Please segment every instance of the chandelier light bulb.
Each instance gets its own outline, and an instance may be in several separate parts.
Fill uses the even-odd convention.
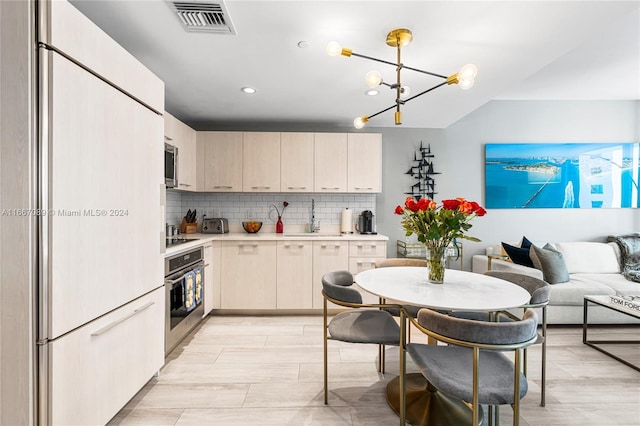
[[[363,128],[365,124],[365,120],[363,120],[363,117],[357,117],[354,121],[353,123],[355,128],[357,129],[361,129]]]
[[[463,90],[467,90],[471,88],[474,84],[474,80],[473,78],[469,79],[461,79],[459,78],[458,82],[458,86]]]
[[[341,45],[337,42],[336,41],[332,41],[327,44],[326,49],[326,53],[330,56],[337,56],[341,54],[342,49]]]
[[[410,87],[408,86],[401,86],[400,91],[400,97],[403,99],[405,99],[409,97],[411,92]]]
[[[369,71],[365,76],[365,81],[368,87],[372,88],[375,87],[379,86],[382,82],[382,77],[380,73],[376,71]]]
[[[472,80],[476,77],[478,70],[477,66],[473,64],[467,64],[462,67],[458,73],[458,76],[459,80],[466,80],[470,79]]]

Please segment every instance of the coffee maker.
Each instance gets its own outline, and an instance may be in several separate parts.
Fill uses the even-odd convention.
[[[356,224],[356,230],[361,234],[377,234],[375,225],[374,214],[369,210],[365,210],[359,215],[358,220]]]

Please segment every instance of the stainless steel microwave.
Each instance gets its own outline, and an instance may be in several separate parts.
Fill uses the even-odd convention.
[[[178,148],[170,144],[166,143],[165,144],[164,156],[165,160],[165,183],[167,188],[178,188]]]

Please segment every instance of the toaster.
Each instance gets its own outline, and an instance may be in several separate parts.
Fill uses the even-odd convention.
[[[202,233],[221,234],[228,233],[229,229],[228,220],[225,218],[204,218],[202,225]]]

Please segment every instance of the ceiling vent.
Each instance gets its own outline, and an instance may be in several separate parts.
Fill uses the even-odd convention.
[[[200,2],[192,1],[190,2],[169,2],[186,31],[193,32],[205,32],[221,34],[237,34],[234,28],[223,1],[213,2]]]

